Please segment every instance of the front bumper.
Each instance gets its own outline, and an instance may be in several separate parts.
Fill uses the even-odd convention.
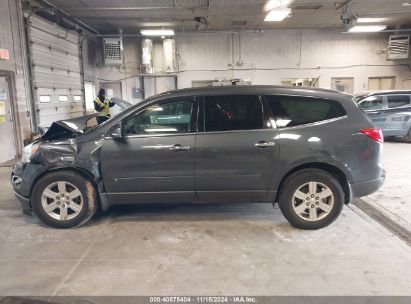
[[[24,214],[31,215],[31,204],[30,199],[25,197],[21,195],[16,192],[15,191],[15,195],[17,199],[20,203],[22,207],[22,210]]]
[[[40,175],[46,171],[45,167],[38,165],[31,164],[27,165],[22,163],[17,163],[13,168],[11,175],[11,183],[13,187],[16,197],[20,203],[25,214],[31,214],[31,204],[30,200],[31,190],[33,185]]]
[[[351,192],[353,198],[356,198],[366,196],[375,192],[382,186],[385,180],[385,170],[382,170],[380,177],[376,179],[352,184],[350,184]]]

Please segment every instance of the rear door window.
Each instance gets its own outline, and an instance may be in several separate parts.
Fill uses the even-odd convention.
[[[408,106],[410,105],[410,97],[406,95],[388,95],[387,98],[388,104],[388,108],[394,108]]]
[[[272,115],[272,118],[275,122],[276,126],[280,128],[285,127],[289,127],[307,124],[345,116],[346,113],[343,107],[336,101],[318,98],[291,96],[275,96],[269,95],[265,97],[270,107]]]
[[[204,96],[204,128],[205,132],[220,131],[263,129],[263,124],[262,105],[259,96],[253,95],[224,95],[220,96]]]
[[[384,101],[383,96],[370,96],[359,102],[359,106],[364,110],[367,111],[371,111],[382,110],[384,107]]]

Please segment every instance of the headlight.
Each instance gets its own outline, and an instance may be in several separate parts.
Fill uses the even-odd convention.
[[[33,143],[24,147],[22,153],[22,162],[25,163],[30,163],[30,159],[33,154],[38,150],[38,145]]]

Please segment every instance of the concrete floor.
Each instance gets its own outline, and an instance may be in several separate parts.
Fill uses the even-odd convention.
[[[47,296],[64,295],[246,295],[411,295],[411,248],[354,206],[345,207],[341,216],[333,225],[318,231],[304,231],[291,228],[278,210],[269,205],[250,204],[242,205],[199,205],[129,206],[111,209],[106,215],[81,228],[66,230],[57,230],[48,228],[39,223],[37,219],[21,214],[20,208],[13,196],[8,180],[10,168],[0,168],[0,296],[11,295]],[[386,160],[391,152],[407,148],[398,144],[386,143]],[[403,183],[408,183],[407,179],[397,178]]]
[[[382,188],[377,192],[369,196],[368,198],[371,203],[393,219],[400,223],[411,231],[411,143],[396,141],[389,141],[384,144],[383,163],[387,172],[387,178]]]

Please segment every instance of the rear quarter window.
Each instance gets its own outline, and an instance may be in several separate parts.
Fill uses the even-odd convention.
[[[388,108],[394,108],[408,106],[410,105],[410,97],[406,95],[391,95],[387,96],[388,106]]]
[[[331,100],[318,98],[291,96],[274,96],[270,95],[265,97],[271,110],[272,119],[273,119],[278,127],[289,127],[302,125],[336,118],[346,115],[346,112],[339,102]]]

